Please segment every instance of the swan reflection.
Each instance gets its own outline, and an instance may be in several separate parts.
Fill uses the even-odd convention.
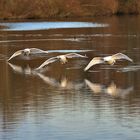
[[[90,82],[89,80],[85,79],[86,86],[87,84],[89,87],[95,94],[104,92],[104,85],[99,84]]]
[[[112,82],[105,90],[105,94],[106,93],[109,95],[119,97],[124,97],[133,91],[133,87],[131,86],[124,89],[120,88],[117,87],[115,83]]]
[[[12,69],[13,71],[20,74],[31,75],[35,75],[38,73],[32,69],[29,65],[26,65],[26,67],[24,67],[17,65],[9,63],[8,64]]]
[[[79,83],[68,80],[68,78],[66,77],[64,77],[59,80],[56,79],[48,76],[45,76],[45,75],[41,73],[37,73],[38,76],[47,84],[51,86],[60,88],[61,89],[80,89],[84,86],[84,82],[81,82]]]
[[[100,84],[93,83],[90,81],[86,79],[85,80],[86,85],[88,85],[88,86],[95,94],[99,93],[103,93],[114,97],[118,97],[123,98],[129,94],[133,91],[133,86],[128,87],[123,89],[123,88],[116,87],[118,86],[113,82],[109,85],[107,86]]]

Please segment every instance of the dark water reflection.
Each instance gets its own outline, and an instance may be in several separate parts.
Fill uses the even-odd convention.
[[[104,19],[97,19],[97,22],[102,23],[107,23],[110,27],[98,28],[88,28],[62,29],[35,31],[0,31],[0,63],[1,67],[0,72],[0,139],[8,139],[12,140],[25,138],[33,140],[44,139],[54,140],[63,139],[73,140],[98,139],[108,139],[112,140],[123,139],[139,139],[140,127],[140,73],[140,30],[139,26],[140,22],[140,17],[112,17]],[[130,56],[134,60],[133,64],[125,62],[118,62],[112,67],[105,65],[98,66],[86,73],[82,71],[92,57],[97,56],[104,56],[117,52],[122,52]],[[88,59],[71,59],[67,65],[60,65],[60,63],[55,63],[49,66],[46,70],[41,73],[36,73],[32,70],[40,65],[45,60],[53,56],[69,52],[69,50],[78,52],[89,57]],[[46,56],[35,56],[28,60],[18,57],[14,59],[8,64],[6,60],[13,52],[28,47],[36,47],[45,50],[53,51]],[[85,21],[94,22],[95,21],[85,19]],[[82,50],[94,50],[92,51],[81,51]]]

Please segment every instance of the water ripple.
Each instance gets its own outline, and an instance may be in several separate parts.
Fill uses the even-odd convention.
[[[126,72],[135,71],[139,71],[140,69],[140,65],[131,65],[133,66],[128,66],[123,68],[119,68],[117,72]]]

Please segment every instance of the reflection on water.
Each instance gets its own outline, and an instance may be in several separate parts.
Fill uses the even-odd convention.
[[[12,69],[15,73],[23,74],[28,75],[32,75],[36,74],[36,70],[35,72],[28,64],[26,67],[22,67],[14,64],[8,63],[8,64]]]
[[[135,71],[139,71],[140,69],[140,65],[138,63],[138,65],[126,66],[128,67],[120,68],[119,67],[118,72],[124,72]]]
[[[21,22],[22,23],[18,22],[13,22],[15,23],[2,23],[0,24],[1,26],[5,26],[8,27],[3,30],[12,31],[23,31],[38,30],[53,29],[68,28],[89,28],[93,27],[92,28],[102,27],[106,27],[109,25],[107,24],[94,23],[90,22],[23,22],[25,23]]]
[[[69,81],[67,77],[66,78],[64,74],[64,77],[61,78],[60,81],[58,81],[54,78],[49,77],[44,75],[40,73],[37,74],[45,83],[54,87],[65,89],[79,89],[83,87],[84,83],[85,82],[80,83],[76,83],[76,82]]]
[[[44,41],[63,41],[61,40],[67,41],[78,42],[86,40],[83,38],[62,38],[64,39],[60,38],[62,39],[58,38],[56,39],[32,39],[28,40],[30,39],[22,40],[8,40],[0,41],[0,43],[4,43],[13,42],[31,42]]]
[[[98,140],[137,139],[139,139],[140,129],[140,74],[139,70],[140,54],[140,30],[139,26],[140,22],[140,17],[111,17],[103,19],[90,19],[85,21],[94,25],[95,21],[109,25],[108,27],[100,28],[80,28],[78,24],[75,28],[65,29],[43,30],[26,31],[0,31],[0,107],[0,139],[13,140],[24,140],[25,136],[31,140],[45,139],[50,140],[76,140],[78,139],[89,140],[93,139]],[[84,72],[83,70],[85,67],[94,56],[105,56],[117,53],[117,52],[121,52],[127,55],[135,61],[131,64],[125,61],[115,63],[115,66],[102,65],[95,67],[92,72]],[[69,63],[62,65],[55,63],[40,73],[34,71],[35,68],[51,57],[72,52],[76,52],[82,55],[87,55],[89,59],[70,59]],[[25,59],[15,58],[9,64],[6,60],[16,51],[25,48],[38,48],[44,50],[48,50],[50,53],[42,57],[42,55],[32,56],[31,59]],[[23,22],[18,23],[8,23],[8,27],[12,25],[14,29],[21,29],[24,25],[26,30],[28,29],[27,24]],[[61,22],[55,22],[55,26],[59,27]],[[37,28],[40,23],[37,22],[33,28]],[[44,27],[49,23],[45,23]],[[68,21],[67,27],[70,24]]]
[[[122,97],[123,98],[127,95],[131,93],[133,91],[133,87],[132,86],[124,89],[118,88],[114,82],[112,82],[109,86],[105,87],[107,86],[101,84],[93,83],[86,79],[85,81],[86,83],[89,87],[95,94],[100,93],[105,93],[111,96],[118,97]]]

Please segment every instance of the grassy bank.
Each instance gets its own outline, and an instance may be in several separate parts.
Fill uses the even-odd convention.
[[[80,16],[78,17],[93,16],[105,16],[117,14],[139,14],[140,12],[140,0],[1,0],[0,3],[0,18],[3,19],[11,19],[15,18],[19,19],[30,18],[40,18],[69,17],[75,17]]]

